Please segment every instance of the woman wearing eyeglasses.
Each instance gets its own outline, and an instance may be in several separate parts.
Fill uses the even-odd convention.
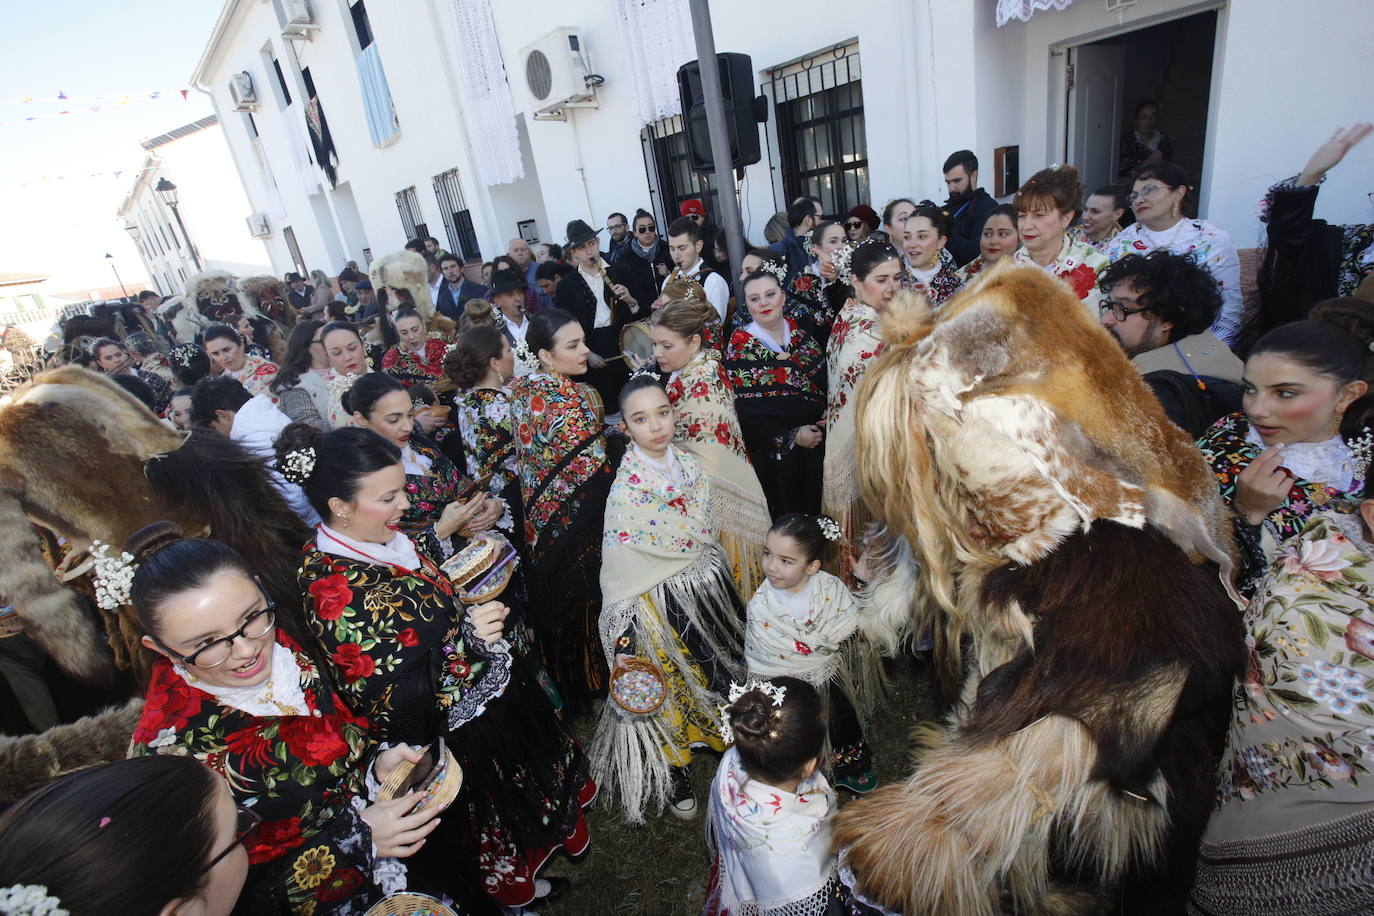
[[[1188,173],[1180,166],[1168,160],[1144,164],[1135,172],[1133,190],[1129,196],[1136,222],[1119,233],[1105,249],[1108,260],[1114,261],[1127,254],[1145,254],[1160,248],[1179,254],[1191,254],[1216,280],[1222,295],[1222,308],[1212,328],[1214,334],[1229,346],[1234,345],[1239,333],[1243,310],[1239,255],[1229,233],[1205,220],[1184,218],[1182,208],[1190,188]]]
[[[216,540],[184,539],[176,525],[160,521],[135,533],[124,546],[136,564],[129,593],[144,647],[159,656],[152,666],[143,714],[132,738],[131,757],[159,755],[197,758],[225,779],[235,800],[262,823],[243,823],[235,834],[247,848],[248,878],[240,905],[244,912],[359,913],[386,892],[407,887],[468,895],[461,880],[410,873],[405,865],[440,823],[434,810],[410,811],[414,798],[372,803],[365,779],[369,773],[380,783],[401,760],[418,761],[419,753],[404,745],[381,750],[369,734],[369,721],[350,710],[322,676],[314,648],[301,645],[277,627],[277,612],[240,554]],[[97,804],[87,810],[92,829],[127,829]],[[123,905],[103,912],[132,912]]]

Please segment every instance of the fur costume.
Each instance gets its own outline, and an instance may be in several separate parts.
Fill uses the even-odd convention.
[[[369,276],[375,290],[392,289],[406,291],[413,301],[417,311],[428,324],[433,322],[435,310],[429,291],[426,263],[423,257],[407,249],[387,254],[378,258],[370,265]],[[389,312],[393,312],[402,304],[395,294],[388,294],[387,308]]]
[[[189,307],[184,296],[174,296],[169,298],[158,307],[156,312],[172,329],[178,342],[195,342],[197,337],[208,325],[194,308]]]
[[[11,803],[19,800],[67,773],[88,767],[121,760],[127,756],[130,739],[140,718],[144,703],[140,698],[71,723],[57,726],[43,733],[18,736],[0,736],[0,803]]]
[[[284,284],[274,276],[266,275],[258,275],[244,278],[240,283],[247,306],[270,319],[286,332],[293,328],[299,319],[299,312],[289,304]]]
[[[1124,911],[1167,912],[1181,907],[1210,801],[1232,682],[1242,663],[1241,627],[1231,586],[1231,540],[1216,486],[1193,443],[1171,423],[1118,346],[1067,290],[1038,269],[1000,266],[934,314],[918,295],[899,293],[882,325],[886,348],[858,389],[858,464],[864,505],[884,526],[875,546],[891,568],[875,586],[874,606],[911,607],[887,619],[887,642],[934,627],[938,658],[950,679],[965,669],[961,644],[975,651],[959,707],[948,730],[934,736],[916,774],[850,805],[837,818],[836,837],[864,895],[899,912],[980,916],[1004,911],[1091,912],[1116,896]],[[910,596],[910,565],[897,558],[908,548],[919,566],[919,601],[886,601],[884,594]]]
[[[198,316],[191,316],[192,320],[199,321],[201,332],[211,324],[223,321],[227,315],[234,313],[255,317],[261,314],[254,303],[244,294],[236,277],[227,271],[217,270],[206,270],[189,277],[186,282],[184,301],[195,305]],[[194,339],[195,334],[189,338],[180,338],[186,340]]]

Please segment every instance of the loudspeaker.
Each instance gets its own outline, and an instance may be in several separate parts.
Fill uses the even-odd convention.
[[[728,133],[732,167],[738,168],[760,162],[762,155],[757,125],[767,120],[767,99],[762,95],[755,97],[752,64],[750,55],[728,52],[717,55]],[[677,75],[682,110],[684,115],[689,164],[694,171],[711,171],[714,166],[698,61],[694,60],[682,66]]]

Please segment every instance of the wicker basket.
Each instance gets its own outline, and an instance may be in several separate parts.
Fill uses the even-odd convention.
[[[666,681],[662,670],[652,663],[638,658],[631,658],[613,673],[608,695],[622,710],[637,715],[648,715],[657,711],[666,699]],[[632,690],[632,683],[637,689]]]
[[[457,595],[461,603],[467,606],[474,606],[493,600],[503,593],[509,584],[519,563],[518,553],[504,536],[495,531],[485,531],[479,537],[495,544],[480,569],[465,580],[471,587],[458,587]],[[493,565],[509,555],[505,565],[493,575],[488,575]]]
[[[449,749],[443,747],[443,771],[436,784],[427,786],[426,790],[429,794],[420,798],[416,807],[434,807],[436,811],[441,811],[448,807],[457,796],[463,781],[463,771]],[[396,765],[378,790],[377,801],[387,801],[397,797],[405,791],[414,765],[406,760]]]
[[[456,911],[436,898],[424,894],[403,892],[386,897],[366,911],[365,916],[460,916]]]

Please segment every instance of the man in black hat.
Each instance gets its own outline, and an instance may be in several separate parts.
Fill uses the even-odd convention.
[[[529,324],[525,311],[525,287],[519,276],[511,269],[498,269],[493,272],[491,292],[493,304],[498,308],[504,322],[501,328],[512,348],[524,340]]]
[[[298,311],[303,311],[311,305],[313,290],[299,273],[291,272],[285,277],[290,287],[288,294],[288,303]]]
[[[595,387],[610,411],[618,402],[619,392],[629,373],[620,350],[620,331],[640,316],[641,309],[620,275],[620,267],[606,263],[602,257],[597,233],[584,220],[573,220],[568,224],[566,245],[574,270],[559,283],[555,294],[556,306],[574,316],[582,326],[590,352],[586,381]]]

